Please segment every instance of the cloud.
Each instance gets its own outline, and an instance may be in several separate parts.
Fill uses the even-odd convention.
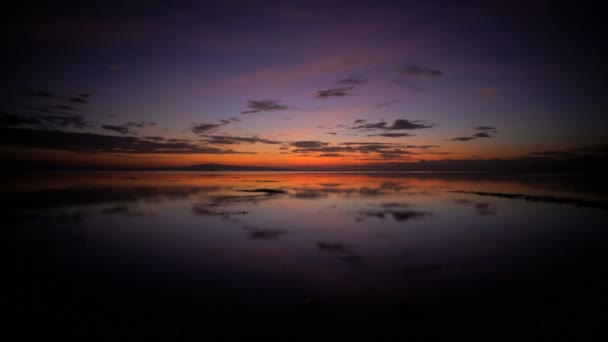
[[[337,153],[324,153],[317,156],[320,157],[340,157],[344,156],[344,155]]]
[[[327,143],[315,141],[306,141],[304,142],[297,142],[300,148],[292,149],[290,153],[295,153],[312,156],[321,157],[342,157],[346,154],[353,154],[368,155],[365,159],[374,160],[380,159],[387,160],[403,159],[408,156],[418,154],[407,150],[405,146],[397,143],[361,142],[347,142],[336,145],[331,145]]]
[[[100,64],[112,69],[118,69],[122,67],[122,65],[106,59],[98,59],[98,61]]]
[[[354,124],[361,123],[356,126],[350,127],[350,129],[367,130],[373,130],[377,129],[388,130],[407,130],[422,129],[431,128],[436,126],[436,124],[429,124],[423,121],[419,120],[415,120],[411,121],[406,119],[396,119],[391,126],[388,126],[386,122],[370,123],[360,120],[356,120]]]
[[[399,100],[390,100],[386,101],[380,102],[375,105],[375,107],[380,108],[392,106],[394,104],[399,103]]]
[[[224,125],[223,123],[216,124],[208,123],[198,123],[200,124],[195,124],[192,128],[192,132],[196,134],[201,134],[216,130],[218,128]]]
[[[420,120],[409,121],[404,119],[397,119],[389,129],[394,130],[407,130],[420,129],[431,128],[437,125],[434,124],[427,124],[424,122]]]
[[[68,101],[73,102],[71,103],[86,104],[89,102],[83,98],[75,96],[72,97],[68,97]]]
[[[458,137],[450,139],[448,140],[453,141],[457,141],[464,142],[472,140],[478,138],[490,138],[494,137],[489,133],[498,133],[499,131],[493,126],[475,126],[472,130],[479,131],[471,136],[467,137]]]
[[[439,147],[441,146],[435,145],[407,145],[404,147],[409,148],[411,148],[426,149]]]
[[[63,115],[26,115],[18,114],[0,113],[0,126],[17,126],[28,125],[35,126],[39,128],[63,128],[74,127],[79,129],[83,129],[88,127],[92,127],[92,125],[85,121],[84,117],[80,115],[69,114]]]
[[[339,81],[338,82],[338,83],[351,86],[359,85],[363,84],[368,83],[368,79],[362,76],[352,75],[348,77]]]
[[[429,68],[420,67],[416,66],[405,66],[401,68],[396,71],[400,74],[419,77],[439,77],[443,76],[443,72],[441,71]]]
[[[265,99],[260,100],[256,100],[248,101],[247,110],[240,113],[245,114],[256,113],[260,112],[273,111],[286,110],[294,108],[293,107],[281,104],[279,100]]]
[[[324,142],[318,141],[297,141],[290,143],[291,146],[301,148],[320,148],[324,147],[328,145],[329,144]]]
[[[47,107],[51,109],[68,110],[76,110],[76,108],[70,106],[64,105],[55,105],[53,106],[52,106]]]
[[[382,134],[372,135],[367,135],[370,136],[375,136],[392,137],[407,137],[416,136],[411,134],[405,133],[380,133]]]
[[[492,137],[489,133],[485,132],[480,132],[473,135],[473,136],[477,138],[490,138]]]
[[[245,143],[254,144],[254,143],[271,144],[281,144],[284,142],[267,139],[260,138],[256,136],[252,137],[227,136],[221,135],[215,135],[213,136],[207,135],[204,136],[209,139],[204,141],[207,143],[213,145],[229,145]]]
[[[319,98],[340,97],[357,95],[358,94],[348,93],[356,87],[352,86],[347,87],[335,88],[324,90],[319,90],[317,93],[316,97]]]
[[[166,138],[155,136],[145,136],[144,138],[148,140],[157,141],[157,142],[160,141],[164,141],[165,139]]]
[[[474,139],[474,137],[456,137],[449,140],[452,141],[458,141],[462,142],[469,141]]]
[[[154,122],[147,122],[144,121],[140,122],[129,122],[123,125],[102,125],[102,128],[113,131],[123,134],[132,134],[136,135],[137,133],[132,130],[132,128],[144,128],[144,127],[156,125],[156,123]]]
[[[206,146],[202,146],[188,142],[163,143],[130,136],[114,136],[88,133],[68,132],[19,128],[8,128],[0,127],[0,144],[5,145],[61,150],[77,152],[100,153],[156,153],[179,154],[231,154],[246,153]]]
[[[475,130],[480,131],[491,131],[496,130],[496,127],[492,126],[477,126],[472,128]]]
[[[134,132],[130,131],[128,127],[124,126],[108,125],[102,125],[101,127],[104,129],[114,131],[123,134],[135,134]]]
[[[55,93],[49,91],[43,90],[36,90],[29,88],[28,88],[24,91],[23,95],[29,97],[53,98],[57,97]]]

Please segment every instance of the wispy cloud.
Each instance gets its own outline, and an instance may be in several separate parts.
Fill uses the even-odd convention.
[[[410,130],[431,128],[436,126],[436,124],[430,124],[420,120],[416,120],[398,119],[394,121],[392,125],[390,125],[386,122],[371,123],[367,123],[367,121],[360,119],[354,121],[355,126],[349,128],[351,129],[360,130]]]
[[[474,137],[456,137],[449,140],[452,141],[458,141],[462,142],[469,141],[474,139]]]
[[[144,128],[144,127],[156,125],[156,123],[154,122],[149,122],[143,121],[141,122],[129,122],[125,124],[121,125],[111,125],[105,124],[101,126],[103,128],[107,130],[115,131],[115,132],[123,134],[132,134],[137,135],[137,133],[131,129],[136,128]]]
[[[463,137],[456,137],[448,140],[453,141],[464,142],[479,138],[490,138],[495,137],[489,133],[493,133],[495,134],[499,132],[496,127],[492,126],[475,126],[472,130],[479,131],[471,136]]]
[[[317,93],[316,97],[319,98],[340,97],[358,95],[350,92],[351,91],[355,88],[354,86],[350,86],[348,87],[334,88],[323,90],[319,90]]]
[[[271,144],[276,145],[281,144],[284,142],[267,139],[257,137],[259,136],[247,137],[234,136],[222,135],[214,135],[212,136],[208,135],[204,136],[209,139],[203,141],[208,144],[215,145],[232,145],[244,143],[251,144],[259,143],[266,144]]]
[[[67,128],[72,127],[82,129],[93,126],[85,120],[83,116],[74,114],[56,115],[52,114],[46,115],[26,115],[18,114],[0,113],[0,126],[21,126],[25,125],[34,126],[40,128]]]
[[[98,153],[125,153],[129,154],[136,153],[191,154],[241,154],[250,152],[240,152],[229,149],[223,149],[186,142],[158,142],[131,136],[114,136],[89,133],[67,132],[52,130],[44,130],[0,127],[0,144],[5,145],[31,147],[45,149],[53,149],[77,152]]]
[[[292,109],[293,107],[287,105],[279,104],[280,100],[266,99],[260,100],[254,100],[248,101],[247,110],[240,113],[244,114],[248,114],[261,112],[272,111],[276,111]]]
[[[369,82],[368,79],[363,76],[357,75],[350,75],[350,76],[346,78],[339,81],[337,82],[340,84],[348,85],[349,86],[353,86],[365,84]]]
[[[410,65],[408,66],[405,66],[398,69],[397,73],[410,76],[423,77],[439,77],[443,76],[443,72],[438,70],[429,68]]]
[[[388,101],[383,101],[376,104],[375,107],[380,108],[392,106],[394,104],[399,103],[399,100],[386,100]]]
[[[29,88],[28,88],[24,91],[23,95],[29,97],[53,98],[59,97],[56,94],[50,91],[44,90],[37,90]]]

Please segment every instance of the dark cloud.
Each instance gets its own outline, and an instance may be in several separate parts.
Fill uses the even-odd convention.
[[[405,66],[401,68],[396,71],[400,74],[401,74],[420,77],[438,77],[443,76],[443,72],[438,70],[427,68],[415,66]]]
[[[332,135],[336,135],[339,133],[335,132],[325,132],[325,134]]]
[[[318,155],[318,157],[341,157],[344,155],[337,153],[325,153]]]
[[[338,82],[338,83],[347,85],[352,86],[368,83],[368,79],[362,76],[352,75],[348,77],[339,81]]]
[[[558,150],[552,150],[550,151],[540,151],[532,152],[528,153],[531,155],[546,156],[556,156],[561,155],[567,153],[566,151]]]
[[[388,126],[387,122],[367,123],[364,121],[360,124],[356,126],[350,127],[351,129],[368,130],[382,129],[383,130],[407,130],[422,129],[431,128],[436,126],[436,124],[429,124],[423,121],[419,120],[415,120],[411,121],[406,119],[396,119],[391,126]],[[355,124],[357,124],[359,120],[355,120]]]
[[[102,128],[113,131],[123,134],[132,134],[136,135],[137,133],[132,130],[132,128],[144,128],[144,127],[156,125],[156,123],[154,122],[147,122],[144,121],[140,122],[129,122],[123,125],[102,125]]]
[[[118,133],[125,134],[135,134],[134,132],[130,131],[128,127],[124,126],[108,125],[102,125],[101,127],[104,129],[114,131]]]
[[[16,128],[4,128],[0,127],[0,144],[5,145],[30,147],[37,148],[62,150],[78,152],[101,153],[157,153],[180,154],[229,154],[246,153],[206,146],[201,146],[187,142],[163,143],[141,139],[137,137],[127,136],[115,136],[86,133],[67,132]]]
[[[122,65],[114,62],[110,60],[104,59],[98,59],[98,62],[102,65],[112,69],[118,69],[122,67]]]
[[[454,141],[458,141],[462,142],[469,141],[474,139],[474,137],[456,137],[449,140]]]
[[[69,97],[68,100],[69,101],[73,103],[83,104],[87,104],[89,102],[83,98],[74,96],[73,97]]]
[[[32,97],[52,98],[56,98],[58,96],[54,93],[49,91],[43,90],[36,90],[29,88],[27,88],[24,92],[23,96]]]
[[[55,105],[53,106],[47,107],[51,109],[66,110],[76,110],[76,108],[70,106],[64,105]]]
[[[350,93],[354,88],[354,86],[348,86],[350,87],[332,88],[333,89],[319,90],[317,93],[316,97],[319,98],[340,97],[358,95],[356,94]]]
[[[214,145],[229,145],[245,143],[254,144],[254,143],[271,144],[281,144],[284,142],[267,139],[260,138],[256,136],[252,137],[227,136],[221,135],[216,135],[212,136],[206,135],[204,136],[209,139],[204,142]]]
[[[435,145],[406,145],[406,148],[411,148],[426,149],[439,147],[441,146]]]
[[[458,137],[450,139],[450,141],[459,141],[463,142],[472,140],[478,138],[490,138],[494,137],[489,133],[498,133],[498,131],[496,127],[490,126],[477,126],[473,128],[473,129],[481,132],[478,132],[469,137]]]
[[[377,108],[388,107],[399,102],[399,100],[390,100],[386,101],[380,102],[375,105]]]
[[[155,141],[164,141],[165,139],[166,138],[155,136],[148,136],[144,137],[145,139]]]
[[[398,119],[394,121],[393,125],[389,128],[387,129],[396,130],[407,130],[420,129],[431,128],[437,125],[433,124],[428,124],[420,120],[409,121],[409,120],[402,119]]]
[[[247,110],[240,113],[246,114],[262,112],[271,111],[275,111],[292,109],[293,107],[281,104],[279,100],[265,99],[260,100],[256,100],[248,101]]]
[[[194,124],[192,128],[192,132],[196,134],[201,134],[213,131],[226,124],[222,123],[215,124],[211,123],[200,123],[198,124]]]
[[[363,124],[367,121],[364,119],[356,119],[354,122],[354,124]]]
[[[374,136],[391,137],[409,137],[414,136],[414,135],[406,133],[380,133],[382,134],[375,135],[371,135],[369,136]]]
[[[328,145],[328,143],[319,141],[296,141],[289,144],[292,145],[290,146],[301,148],[320,148],[324,147]]]
[[[477,138],[490,138],[492,137],[489,133],[485,132],[479,132],[473,135],[473,136]]]
[[[26,115],[18,114],[0,113],[0,126],[15,126],[28,125],[35,126],[39,128],[67,128],[72,127],[82,129],[93,126],[87,122],[86,122],[83,116],[70,114],[62,115]]]

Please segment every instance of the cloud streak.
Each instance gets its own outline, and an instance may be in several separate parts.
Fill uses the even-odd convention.
[[[316,97],[324,99],[324,98],[337,97],[353,96],[358,94],[350,93],[355,87],[353,86],[348,86],[350,87],[330,88],[332,89],[321,90],[317,91]]]
[[[260,100],[254,100],[248,101],[247,110],[240,113],[249,114],[261,112],[278,111],[292,109],[293,107],[281,104],[279,100],[267,99]]]
[[[87,133],[53,131],[18,128],[8,128],[0,127],[0,144],[7,145],[78,152],[97,153],[142,153],[147,154],[152,153],[175,154],[231,154],[248,153],[194,144],[189,142],[157,142],[130,136],[115,136]]]

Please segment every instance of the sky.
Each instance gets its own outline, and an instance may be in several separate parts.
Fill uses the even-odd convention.
[[[3,14],[0,101],[0,155],[4,164],[84,166],[110,168],[141,167],[176,167],[205,163],[293,168],[345,168],[364,165],[380,170],[395,165],[442,163],[456,169],[465,161],[524,161],[538,163],[591,160],[590,166],[605,160],[608,153],[605,47],[597,8],[584,2],[563,6],[547,2],[526,2],[288,1],[154,1],[134,0],[117,2],[29,2]]]

